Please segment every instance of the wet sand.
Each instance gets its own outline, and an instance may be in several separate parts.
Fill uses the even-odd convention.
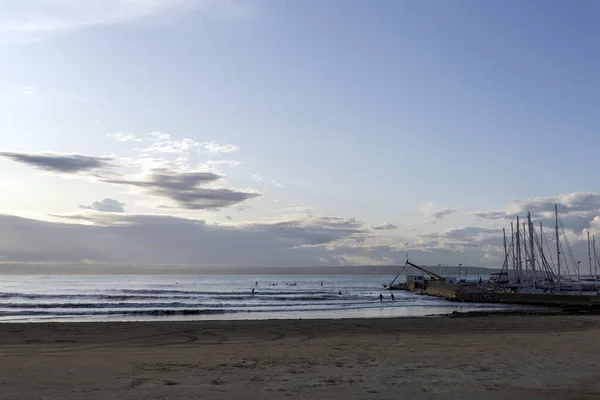
[[[492,315],[488,316],[337,320],[301,320],[108,323],[0,324],[0,399],[330,399],[595,399],[600,398],[600,316],[534,316]]]

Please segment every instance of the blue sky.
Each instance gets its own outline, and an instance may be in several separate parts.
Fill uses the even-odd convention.
[[[416,251],[426,263],[467,261],[480,264],[497,263],[497,247],[475,252],[447,237],[461,228],[495,229],[508,225],[507,220],[477,218],[472,212],[518,209],[534,203],[587,204],[577,209],[588,225],[577,225],[572,238],[578,239],[600,213],[596,206],[595,159],[600,143],[597,133],[600,86],[595,72],[600,70],[600,6],[594,2],[505,1],[501,2],[459,1],[217,1],[83,0],[71,2],[30,0],[19,3],[0,1],[0,127],[3,152],[73,154],[119,159],[113,171],[122,177],[136,176],[147,182],[159,162],[176,164],[177,173],[209,170],[224,177],[221,186],[256,195],[243,201],[209,209],[161,203],[160,198],[172,201],[178,193],[140,191],[141,185],[111,184],[106,179],[77,173],[67,176],[7,157],[0,159],[0,184],[6,194],[0,200],[0,212],[43,220],[79,216],[92,213],[98,226],[109,226],[101,212],[79,208],[109,198],[125,204],[125,214],[182,217],[239,230],[286,221],[309,231],[322,228],[323,218],[334,217],[360,221],[363,231],[313,245],[301,261],[308,264],[335,256],[339,262],[397,262],[407,250]],[[194,144],[176,154],[152,151],[151,132],[169,133],[171,142],[189,138]],[[206,144],[212,142],[238,151],[206,151]],[[373,224],[397,224],[397,229],[371,231]],[[296,254],[303,240],[281,246]],[[373,256],[373,246],[387,245],[386,254]],[[115,140],[115,133],[130,133],[130,141]],[[357,243],[348,255],[342,241]],[[4,259],[17,259],[6,247]],[[425,234],[439,236],[430,244]],[[82,244],[82,254],[94,246]]]

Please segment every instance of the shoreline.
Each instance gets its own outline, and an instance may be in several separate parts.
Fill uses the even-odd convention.
[[[216,321],[268,321],[291,320],[341,320],[364,319],[381,319],[439,317],[448,317],[460,315],[493,315],[497,314],[510,315],[535,315],[539,314],[548,315],[554,313],[558,315],[574,315],[581,314],[573,311],[562,311],[554,307],[526,306],[512,305],[508,307],[501,306],[482,308],[477,305],[463,305],[457,306],[450,303],[444,306],[437,306],[419,307],[415,306],[394,308],[392,307],[364,309],[353,309],[329,311],[319,311],[252,313],[218,313],[191,315],[153,316],[135,316],[115,315],[111,317],[103,316],[82,316],[82,318],[75,318],[70,316],[27,319],[26,317],[9,319],[0,319],[0,324],[57,323],[105,323],[128,322],[134,323]]]

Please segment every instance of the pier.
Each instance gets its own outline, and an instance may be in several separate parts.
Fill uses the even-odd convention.
[[[453,283],[430,280],[425,283],[424,287],[412,285],[408,285],[408,290],[418,293],[454,301],[467,302],[490,303],[517,304],[556,307],[566,309],[577,309],[591,311],[600,311],[600,297],[596,293],[575,295],[565,294],[516,293],[492,291],[486,286],[472,285],[457,283]]]

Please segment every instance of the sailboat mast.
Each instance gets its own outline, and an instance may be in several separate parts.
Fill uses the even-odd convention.
[[[529,261],[528,247],[526,237],[526,226],[525,222],[522,223],[523,227],[523,245],[524,249],[525,267],[525,276],[529,275],[529,270],[528,266],[530,259]]]
[[[539,223],[540,227],[540,237],[539,241],[540,245],[539,247],[540,257],[540,261],[541,267],[540,265],[540,270],[542,270],[545,268],[544,265],[544,242],[543,229],[542,222]],[[544,275],[542,271],[542,276]]]
[[[592,240],[593,240],[594,256],[594,263],[595,269],[594,267],[595,275],[595,280],[598,280],[598,260],[595,242],[595,235],[593,235]]]
[[[589,274],[591,278],[593,276],[592,269],[592,261],[591,250],[590,233],[588,229],[587,233],[588,251],[589,270]]]
[[[537,278],[536,274],[535,261],[534,240],[533,223],[532,225],[530,213],[528,211],[528,227],[529,231],[530,251],[530,263],[532,271],[533,279],[533,283],[535,287],[535,282]]]
[[[504,247],[505,259],[504,263],[506,264],[506,268],[508,272],[508,256],[507,245],[505,228],[503,228],[503,241]],[[508,273],[507,271],[507,275],[508,277]]]
[[[515,239],[513,222],[511,220],[511,240],[512,256],[512,260],[513,272],[515,275],[516,276],[517,275],[516,270],[516,262],[515,243]]]
[[[540,237],[539,241],[540,245],[539,249],[541,258],[543,259],[544,258],[543,256],[544,246],[543,248],[544,243],[543,228],[542,222],[539,223],[540,229]]]
[[[560,290],[561,276],[560,255],[560,245],[559,238],[558,219],[558,215],[557,206],[555,203],[555,226],[556,242],[557,264],[557,270],[558,274],[557,278],[558,280],[559,288]]]
[[[516,236],[517,256],[517,277],[520,282],[521,275],[522,265],[521,253],[520,242],[520,233],[519,218],[517,215],[516,229],[517,227]]]

